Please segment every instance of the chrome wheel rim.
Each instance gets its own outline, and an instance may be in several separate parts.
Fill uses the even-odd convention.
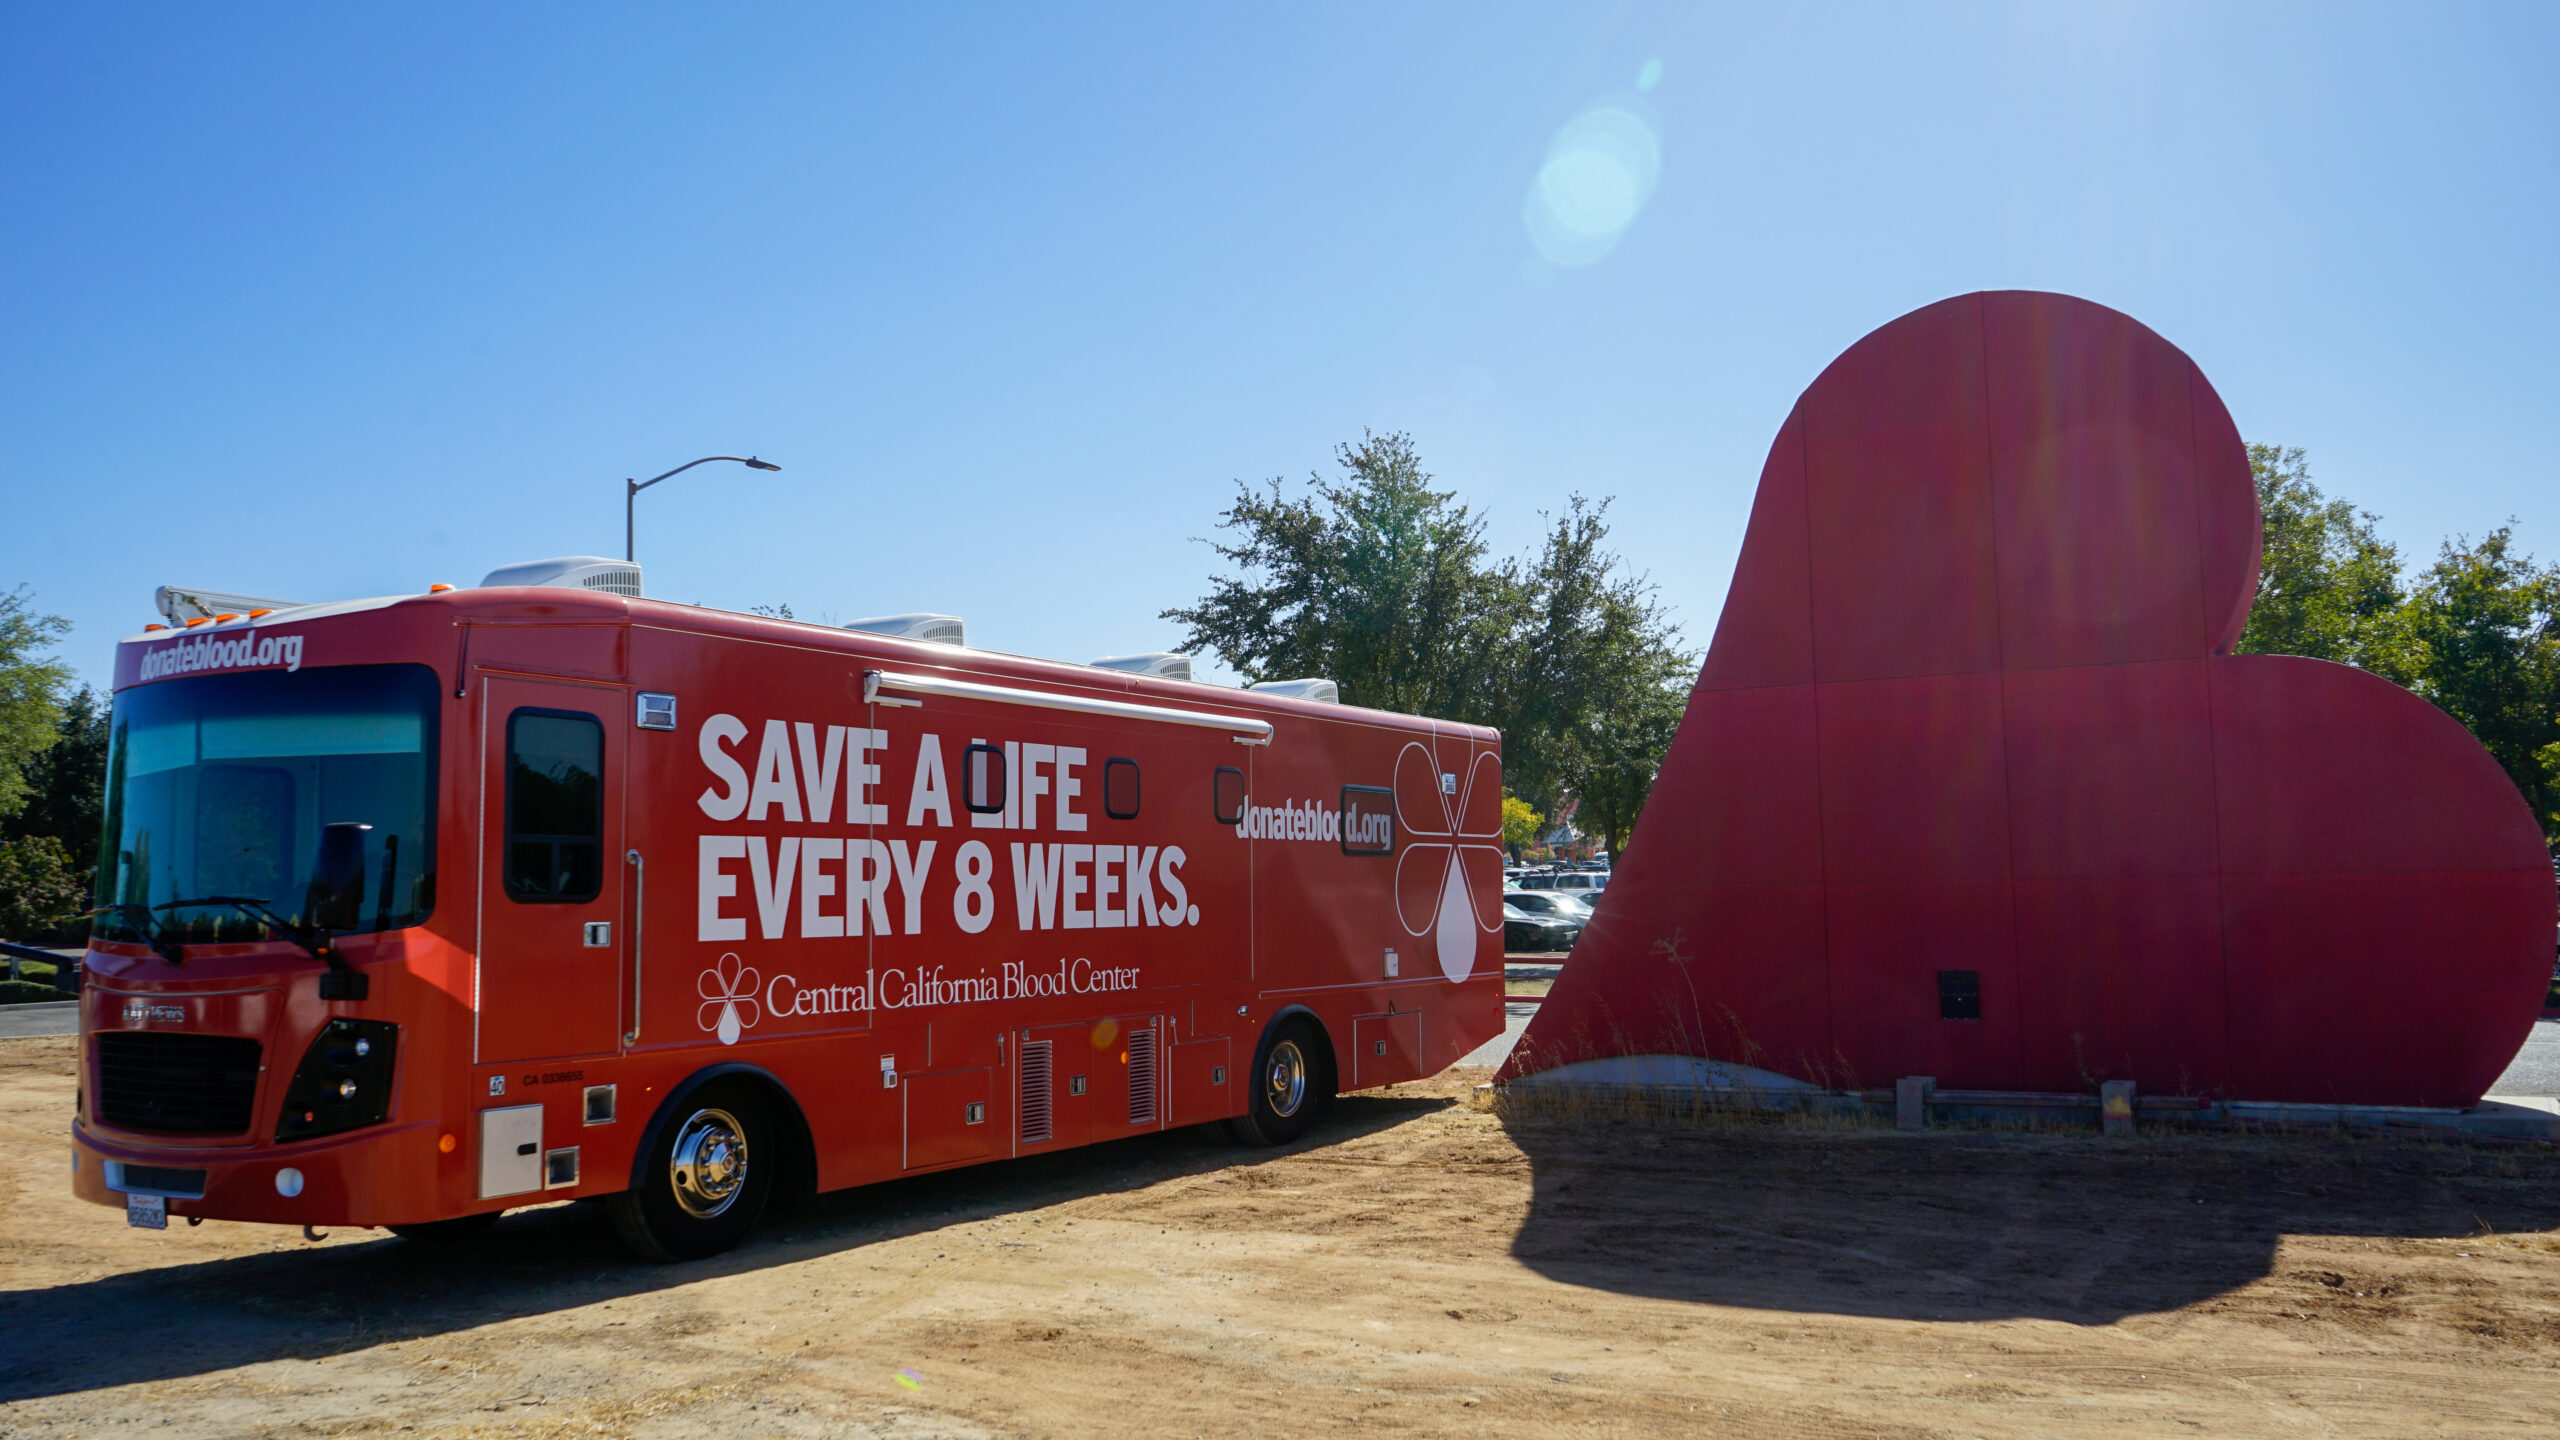
[[[749,1164],[749,1152],[743,1127],[732,1113],[709,1107],[696,1111],[679,1126],[671,1152],[672,1191],[681,1208],[696,1219],[716,1218],[732,1206],[742,1192]]]
[[[1303,1103],[1307,1091],[1308,1067],[1304,1054],[1294,1040],[1284,1039],[1275,1045],[1269,1056],[1264,1083],[1266,1104],[1275,1115],[1284,1118],[1293,1116]]]

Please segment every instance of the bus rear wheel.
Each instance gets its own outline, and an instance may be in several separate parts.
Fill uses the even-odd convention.
[[[1325,1056],[1314,1027],[1302,1017],[1294,1017],[1272,1027],[1261,1040],[1248,1081],[1248,1112],[1228,1122],[1233,1136],[1244,1144],[1267,1147],[1290,1143],[1305,1132],[1328,1095]]]
[[[640,1257],[665,1262],[702,1258],[728,1250],[741,1241],[757,1222],[771,1192],[780,1150],[767,1108],[749,1088],[733,1083],[717,1082],[703,1087],[667,1113],[666,1122],[650,1140],[633,1189],[607,1198],[607,1209],[619,1237]]]

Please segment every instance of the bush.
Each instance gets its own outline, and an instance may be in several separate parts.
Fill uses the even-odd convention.
[[[0,977],[0,1005],[53,1002],[58,1002],[74,998],[51,985],[30,980],[10,980]]]
[[[85,888],[80,873],[74,870],[62,842],[47,835],[0,842],[0,938],[30,940],[53,934],[85,906]]]

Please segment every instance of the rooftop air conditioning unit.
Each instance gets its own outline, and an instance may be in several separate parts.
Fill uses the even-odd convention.
[[[190,620],[211,619],[221,614],[242,615],[254,610],[278,610],[296,607],[298,602],[175,586],[163,585],[155,593],[155,607],[172,625],[183,626]]]
[[[509,565],[489,572],[480,583],[481,588],[526,586],[576,588],[634,598],[642,597],[642,570],[636,563],[591,556],[569,556]]]
[[[1192,661],[1190,655],[1171,652],[1150,652],[1136,654],[1104,657],[1090,662],[1093,667],[1163,679],[1189,681],[1193,679]]]
[[[1301,678],[1263,682],[1248,686],[1251,690],[1274,695],[1320,703],[1340,704],[1338,683],[1328,679],[1316,678]]]
[[[845,629],[900,638],[961,647],[966,647],[964,622],[961,617],[944,614],[918,612],[853,620],[844,624]]]

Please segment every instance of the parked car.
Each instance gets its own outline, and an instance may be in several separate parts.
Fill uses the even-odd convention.
[[[1559,916],[1533,915],[1506,903],[1503,910],[1505,953],[1546,953],[1570,950],[1584,928],[1581,922]]]
[[[1520,883],[1522,889],[1596,894],[1606,889],[1610,876],[1608,871],[1569,871],[1550,875],[1528,877]]]
[[[1588,902],[1575,893],[1562,891],[1513,889],[1505,892],[1505,903],[1533,915],[1549,916],[1587,925],[1591,915],[1591,908]]]

